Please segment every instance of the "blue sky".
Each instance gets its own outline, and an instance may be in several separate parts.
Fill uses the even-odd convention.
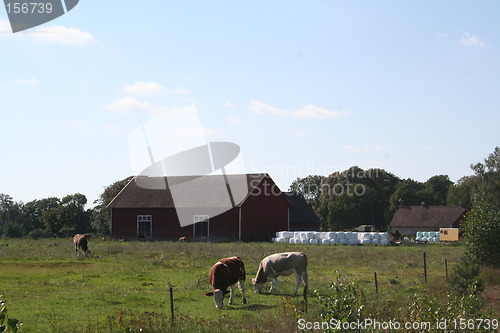
[[[454,181],[471,173],[469,166],[486,158],[500,142],[500,20],[500,1],[256,1],[249,3],[229,1],[96,1],[82,0],[74,9],[58,19],[24,32],[12,34],[5,9],[0,8],[0,113],[1,117],[0,192],[24,202],[54,196],[59,197],[78,192],[86,195],[90,203],[97,198],[105,186],[133,174],[128,139],[134,129],[166,112],[188,106],[195,106],[206,141],[229,141],[240,145],[246,172],[268,172],[284,191],[296,177],[341,171],[353,165],[382,168],[401,177],[424,181],[433,175],[446,174]],[[173,148],[179,143],[167,142]]]

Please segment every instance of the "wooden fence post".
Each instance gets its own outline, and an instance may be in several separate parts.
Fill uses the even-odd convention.
[[[171,318],[172,323],[174,320],[174,306],[173,293],[173,289],[171,285],[169,289],[170,293],[170,302]]]
[[[445,259],[445,266],[446,276],[446,280],[448,280],[448,270],[447,259]]]
[[[377,274],[378,273],[374,272],[374,277],[375,285],[376,293],[378,296],[378,287]]]
[[[426,254],[424,251],[423,255],[424,265],[424,280],[426,284],[427,282],[427,269],[426,258]]]

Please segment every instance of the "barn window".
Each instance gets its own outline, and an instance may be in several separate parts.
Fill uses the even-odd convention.
[[[137,215],[137,236],[139,240],[149,240],[151,239],[152,231],[152,216],[150,215]]]
[[[193,237],[195,241],[208,241],[209,235],[209,216],[207,215],[194,215],[193,218],[194,225],[193,226]]]

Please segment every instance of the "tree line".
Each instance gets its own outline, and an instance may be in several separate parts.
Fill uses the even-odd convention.
[[[453,184],[448,175],[434,175],[424,182],[416,181],[412,179],[402,179],[383,169],[372,169],[364,170],[356,166],[341,172],[336,172],[328,176],[312,175],[302,178],[298,178],[291,184],[289,191],[301,194],[311,206],[322,222],[322,230],[346,230],[355,228],[362,224],[373,225],[380,230],[388,230],[388,226],[396,210],[401,206],[420,205],[438,205],[461,206],[469,208],[480,202],[497,209],[500,207],[500,148],[496,147],[493,153],[488,156],[483,163],[471,164],[473,175],[463,177]]]
[[[364,170],[355,166],[341,172],[336,172],[328,176],[314,175],[295,179],[288,190],[301,194],[311,206],[321,220],[323,230],[341,230],[352,229],[362,224],[370,224],[381,230],[386,230],[395,212],[402,205],[419,205],[423,202],[428,205],[459,205],[470,207],[477,203],[481,202],[491,207],[499,208],[500,188],[500,147],[496,148],[482,163],[471,164],[473,175],[464,177],[454,183],[445,175],[435,175],[423,183],[410,179],[402,179],[383,169],[374,169]],[[67,237],[77,233],[92,232],[105,235],[110,233],[110,211],[106,207],[131,179],[129,176],[106,187],[92,209],[84,209],[88,199],[82,194],[78,193],[59,198],[52,197],[25,203],[17,202],[7,194],[0,194],[0,237]]]

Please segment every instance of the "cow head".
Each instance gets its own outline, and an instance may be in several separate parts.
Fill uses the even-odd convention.
[[[257,279],[256,278],[252,278],[252,283],[254,288],[254,292],[257,293],[261,293],[262,291],[262,289],[264,285],[264,283],[257,283]]]
[[[221,308],[223,307],[223,303],[224,293],[222,290],[218,289],[217,289],[212,292],[205,293],[206,296],[213,296],[216,307],[217,308]]]

